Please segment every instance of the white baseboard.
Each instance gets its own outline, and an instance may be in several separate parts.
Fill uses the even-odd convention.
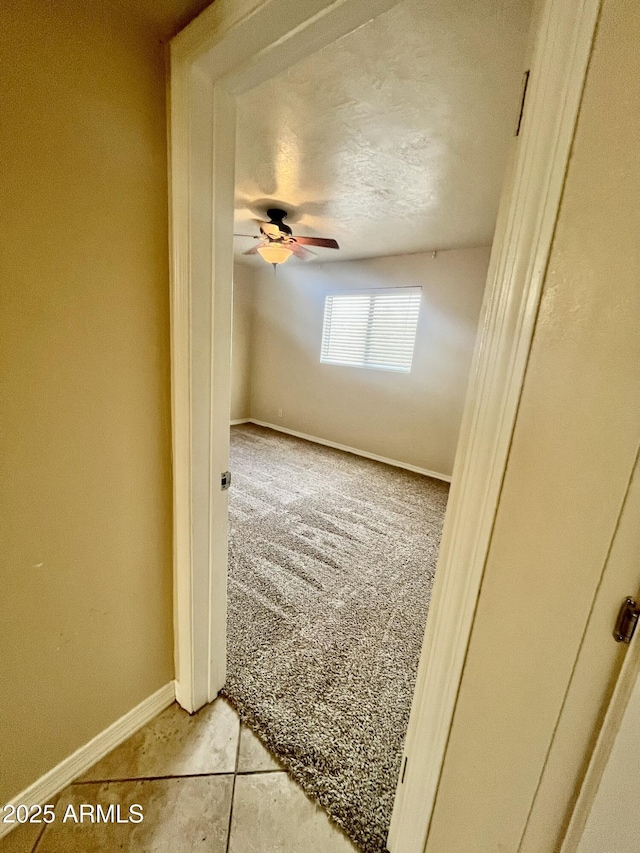
[[[87,771],[98,761],[153,719],[159,713],[171,704],[175,698],[175,683],[172,681],[158,690],[124,715],[37,780],[9,802],[16,806],[23,803],[28,805],[35,804],[41,805],[48,802],[75,779]],[[19,824],[0,824],[0,839]]]
[[[242,424],[250,422],[250,418],[241,418],[239,419],[235,419],[230,421],[230,426]]]
[[[251,423],[316,443],[347,452],[366,458],[444,481],[450,483],[452,479],[450,475],[446,475],[406,463],[381,456],[370,452],[347,446],[328,440],[296,431],[271,423],[261,421],[254,418],[250,418],[245,421]]]

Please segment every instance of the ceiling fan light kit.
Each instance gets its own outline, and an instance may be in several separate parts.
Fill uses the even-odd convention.
[[[257,247],[257,251],[266,262],[274,265],[275,266],[286,262],[293,253],[293,251],[285,245],[275,242],[271,242],[266,245]]]
[[[312,245],[326,248],[339,249],[338,243],[333,239],[309,237],[294,237],[291,228],[282,221],[287,217],[287,211],[277,208],[269,208],[266,213],[270,218],[269,222],[256,221],[260,228],[262,242],[243,253],[247,255],[258,253],[268,263],[275,267],[279,264],[286,262],[292,254],[302,260],[308,260],[315,254],[302,247],[305,245]]]

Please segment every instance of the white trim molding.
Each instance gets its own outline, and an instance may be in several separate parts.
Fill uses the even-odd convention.
[[[110,752],[134,734],[175,701],[175,683],[172,681],[160,688],[45,774],[12,799],[9,804],[41,805],[52,800],[56,795]],[[0,824],[0,838],[9,833],[17,824]]]
[[[335,449],[351,453],[358,456],[384,463],[391,466],[400,468],[449,483],[451,482],[451,476],[443,474],[400,461],[381,456],[373,453],[300,432],[271,423],[250,418],[237,423],[251,423],[299,438]]]
[[[421,853],[429,849],[428,835],[451,727],[513,432],[544,279],[557,217],[599,10],[599,0],[544,0],[539,15],[522,126],[509,179],[505,184],[488,274],[488,283],[464,413],[432,597],[405,746],[406,771],[398,784],[388,843],[391,853]]]
[[[230,426],[232,426],[239,425],[251,422],[251,418],[241,418],[237,419],[232,419],[230,422]]]

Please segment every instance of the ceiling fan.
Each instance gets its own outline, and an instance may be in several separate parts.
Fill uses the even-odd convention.
[[[315,253],[303,247],[309,245],[335,249],[339,249],[339,245],[335,239],[293,236],[292,229],[283,222],[287,215],[287,211],[277,208],[271,208],[266,211],[269,221],[254,220],[260,227],[261,236],[237,234],[233,236],[251,236],[262,241],[259,244],[244,252],[245,256],[258,253],[268,263],[272,263],[275,269],[276,264],[284,263],[292,254],[302,260],[309,260]]]

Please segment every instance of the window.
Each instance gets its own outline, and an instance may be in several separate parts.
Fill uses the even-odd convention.
[[[399,288],[343,292],[326,295],[325,302],[321,362],[409,373],[411,369],[421,296],[421,287],[403,287]]]

